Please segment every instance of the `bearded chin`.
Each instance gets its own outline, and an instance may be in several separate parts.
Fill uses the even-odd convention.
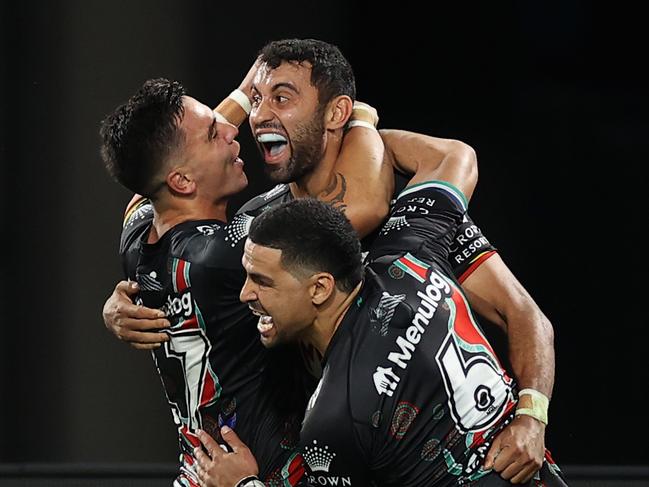
[[[319,147],[312,145],[304,150],[299,150],[304,148],[296,148],[295,152],[285,166],[281,167],[275,166],[266,166],[266,172],[270,180],[275,184],[295,182],[312,172],[318,165],[323,156],[324,148],[321,143]]]
[[[322,110],[319,110],[314,116],[311,121],[296,130],[296,134],[292,138],[292,154],[287,164],[282,167],[274,166],[266,166],[266,171],[269,178],[274,184],[295,182],[315,170],[323,157],[325,149],[324,144],[324,137],[325,131]]]

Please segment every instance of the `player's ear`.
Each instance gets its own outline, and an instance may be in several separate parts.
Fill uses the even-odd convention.
[[[310,290],[311,294],[312,303],[317,306],[322,304],[332,295],[335,288],[335,279],[331,274],[324,272],[313,275],[311,278],[312,281]]]
[[[340,95],[331,100],[328,105],[325,114],[325,128],[331,130],[339,129],[344,127],[352,114],[353,103],[350,97],[345,95]]]
[[[167,184],[171,191],[185,195],[192,194],[196,189],[196,183],[192,176],[181,168],[175,168],[169,172],[166,179]]]

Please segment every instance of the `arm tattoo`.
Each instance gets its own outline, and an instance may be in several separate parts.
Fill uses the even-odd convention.
[[[330,185],[318,195],[318,198],[330,204],[343,212],[345,212],[347,205],[344,200],[347,189],[347,185],[345,177],[341,173],[337,172]]]

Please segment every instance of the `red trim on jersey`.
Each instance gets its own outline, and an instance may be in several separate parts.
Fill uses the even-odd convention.
[[[189,487],[200,487],[200,484],[196,483],[193,479],[193,478],[188,475],[184,473],[181,473],[178,478],[181,478],[187,481],[189,485]]]
[[[193,329],[198,328],[198,321],[196,315],[194,314],[190,319],[184,320],[180,328],[181,329]]]
[[[191,432],[187,426],[183,424],[180,429],[180,432],[187,441],[187,442],[191,444],[192,446],[197,447],[201,445],[200,438],[199,440],[198,436]]]
[[[181,292],[187,289],[188,285],[185,279],[185,274],[184,276],[185,269],[187,262],[178,258],[176,269],[176,274],[175,278],[176,282],[177,292]]]
[[[289,476],[288,481],[291,486],[295,486],[305,474],[304,464],[304,460],[301,454],[297,454],[290,463],[288,468],[289,472]]]
[[[203,381],[203,389],[200,402],[199,409],[205,406],[214,401],[216,394],[216,388],[214,379],[207,367],[206,368]]]
[[[404,265],[409,268],[415,273],[425,280],[427,276],[428,267],[422,266],[408,258],[407,254],[406,256],[402,257],[398,260]]]
[[[458,280],[461,283],[467,278],[486,260],[498,251],[492,250],[479,255],[470,265],[464,273],[462,273]]]
[[[473,345],[481,345],[488,349],[491,354],[496,358],[496,355],[490,344],[475,326],[465,301],[461,293],[457,289],[453,288],[452,299],[456,306],[456,317],[453,325],[455,333],[464,341]]]

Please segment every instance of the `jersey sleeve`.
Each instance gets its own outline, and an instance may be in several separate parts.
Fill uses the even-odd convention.
[[[369,252],[369,262],[386,255],[402,255],[409,253],[416,255],[428,255],[436,259],[447,260],[454,236],[467,210],[467,201],[463,194],[453,185],[440,181],[433,181],[408,187],[401,192],[392,208],[389,219],[381,229]]]
[[[140,237],[142,233],[149,225],[153,218],[153,208],[149,199],[143,199],[128,209],[124,217],[120,242],[120,253],[123,254],[131,247],[136,239]]]
[[[139,251],[139,247],[138,242],[149,228],[153,219],[153,209],[149,200],[143,199],[128,209],[124,217],[120,241],[120,246],[119,251],[124,277],[130,279],[135,279],[135,266],[137,262]]]
[[[470,216],[466,214],[455,235],[450,249],[449,262],[455,276],[461,284],[475,270],[485,261],[498,251],[484,235],[481,230],[473,221]]]

